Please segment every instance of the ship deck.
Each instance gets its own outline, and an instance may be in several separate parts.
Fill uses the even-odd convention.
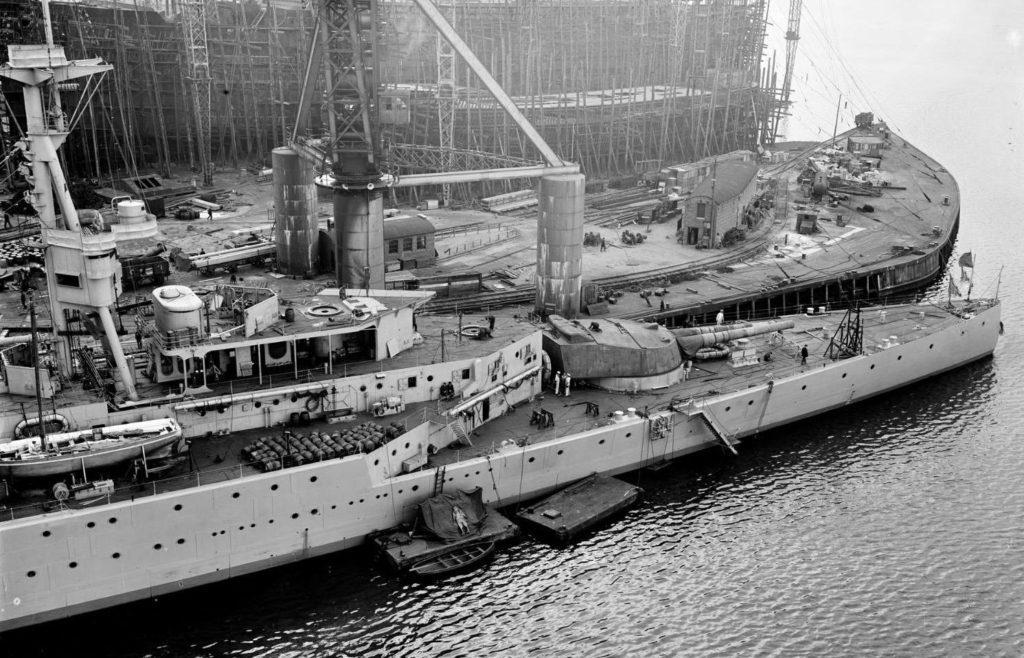
[[[760,358],[752,364],[736,367],[727,359],[694,362],[689,378],[660,390],[635,393],[618,393],[594,388],[574,379],[570,394],[556,396],[549,385],[542,394],[510,413],[494,418],[471,433],[472,446],[454,444],[429,457],[429,468],[495,453],[503,441],[511,439],[521,445],[555,440],[610,424],[612,412],[634,408],[638,412],[663,410],[673,401],[739,391],[831,363],[826,353],[830,340],[843,318],[842,311],[823,314],[786,316],[796,324],[784,332],[784,343],[772,345],[767,335],[750,337],[744,347],[756,350]],[[241,458],[241,449],[258,438],[282,432],[285,427],[271,427],[192,439],[190,454],[191,466],[182,465],[176,474],[152,482],[120,484],[108,499],[68,503],[72,507],[102,504],[244,477],[261,472]],[[884,349],[887,342],[905,342],[917,339],[957,322],[957,316],[940,307],[928,303],[895,307],[877,307],[862,312],[863,350],[868,353]],[[40,514],[54,508],[48,491],[40,489],[19,492],[0,507],[0,521]],[[412,427],[438,411],[437,401],[407,405],[406,412],[381,419],[359,413],[352,424],[374,421],[384,425],[394,422]],[[434,336],[437,343],[425,343],[405,357],[414,362],[440,350],[440,331],[456,319],[436,317],[420,320],[421,333]],[[513,318],[498,318],[494,341],[513,341],[539,328],[531,323]],[[447,358],[463,358],[496,348],[487,341],[465,340],[446,348]],[[315,421],[307,426],[287,429],[304,434],[314,431],[335,432],[348,426]],[[555,424],[543,429],[529,423],[534,411],[550,411]],[[800,349],[806,344],[809,354],[806,365],[801,363]],[[772,359],[766,362],[762,356],[770,351]]]

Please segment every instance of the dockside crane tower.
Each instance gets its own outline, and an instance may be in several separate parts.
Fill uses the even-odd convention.
[[[543,165],[414,175],[397,178],[384,171],[379,140],[377,95],[378,27],[377,0],[318,0],[316,24],[290,147],[308,163],[319,161],[325,171],[315,179],[318,186],[333,190],[338,285],[343,288],[384,288],[383,199],[382,190],[390,186],[442,185],[472,181],[540,177],[540,213],[537,254],[537,312],[573,317],[578,313],[582,278],[583,201],[585,180],[577,165],[563,162],[533,127],[431,0],[413,0],[454,53],[458,54],[543,158]],[[322,75],[327,124],[326,142],[303,135],[317,78]],[[439,58],[439,84],[451,84],[448,53],[446,48]]]

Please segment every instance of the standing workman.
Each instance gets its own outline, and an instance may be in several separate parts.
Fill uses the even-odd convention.
[[[800,352],[801,356],[801,365],[806,365],[809,354],[808,350],[806,345],[803,345]]]
[[[207,216],[209,221],[213,221],[213,212],[212,208],[208,208],[207,212]]]
[[[720,326],[724,324],[725,318],[724,314],[724,310],[719,310],[719,311],[716,316],[716,325]]]
[[[564,393],[565,397],[569,397],[570,393],[571,383],[571,376],[567,371],[564,375],[564,389],[565,389]]]
[[[560,390],[562,375],[561,371],[556,371],[555,373],[553,385],[554,385],[554,390],[555,396],[559,396]]]

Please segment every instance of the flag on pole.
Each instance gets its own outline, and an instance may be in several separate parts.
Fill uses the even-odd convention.
[[[958,260],[961,270],[961,280],[964,281],[970,280],[964,268],[974,268],[973,256],[971,252],[965,252]]]
[[[958,288],[955,284],[952,276],[950,276],[949,281],[949,285],[948,292],[950,297],[955,296],[960,297],[961,293]]]

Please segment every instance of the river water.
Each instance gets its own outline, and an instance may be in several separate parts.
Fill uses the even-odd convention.
[[[738,457],[712,453],[685,460],[655,474],[634,475],[647,492],[644,502],[611,525],[571,547],[559,549],[524,539],[478,571],[433,584],[410,583],[375,571],[358,550],[157,601],[99,613],[0,639],[4,656],[32,655],[317,657],[322,656],[767,656],[984,656],[1024,654],[1024,450],[1019,429],[1024,419],[1024,357],[1022,346],[1024,243],[1024,4],[997,1],[875,0],[806,0],[800,47],[806,61],[796,69],[797,101],[789,138],[823,138],[831,134],[838,90],[848,94],[842,123],[857,111],[872,110],[913,143],[942,162],[958,178],[963,198],[959,248],[977,256],[976,294],[992,294],[1001,267],[1005,333],[994,358],[875,400],[766,435],[742,446]],[[779,2],[770,36],[785,28],[785,3]]]

